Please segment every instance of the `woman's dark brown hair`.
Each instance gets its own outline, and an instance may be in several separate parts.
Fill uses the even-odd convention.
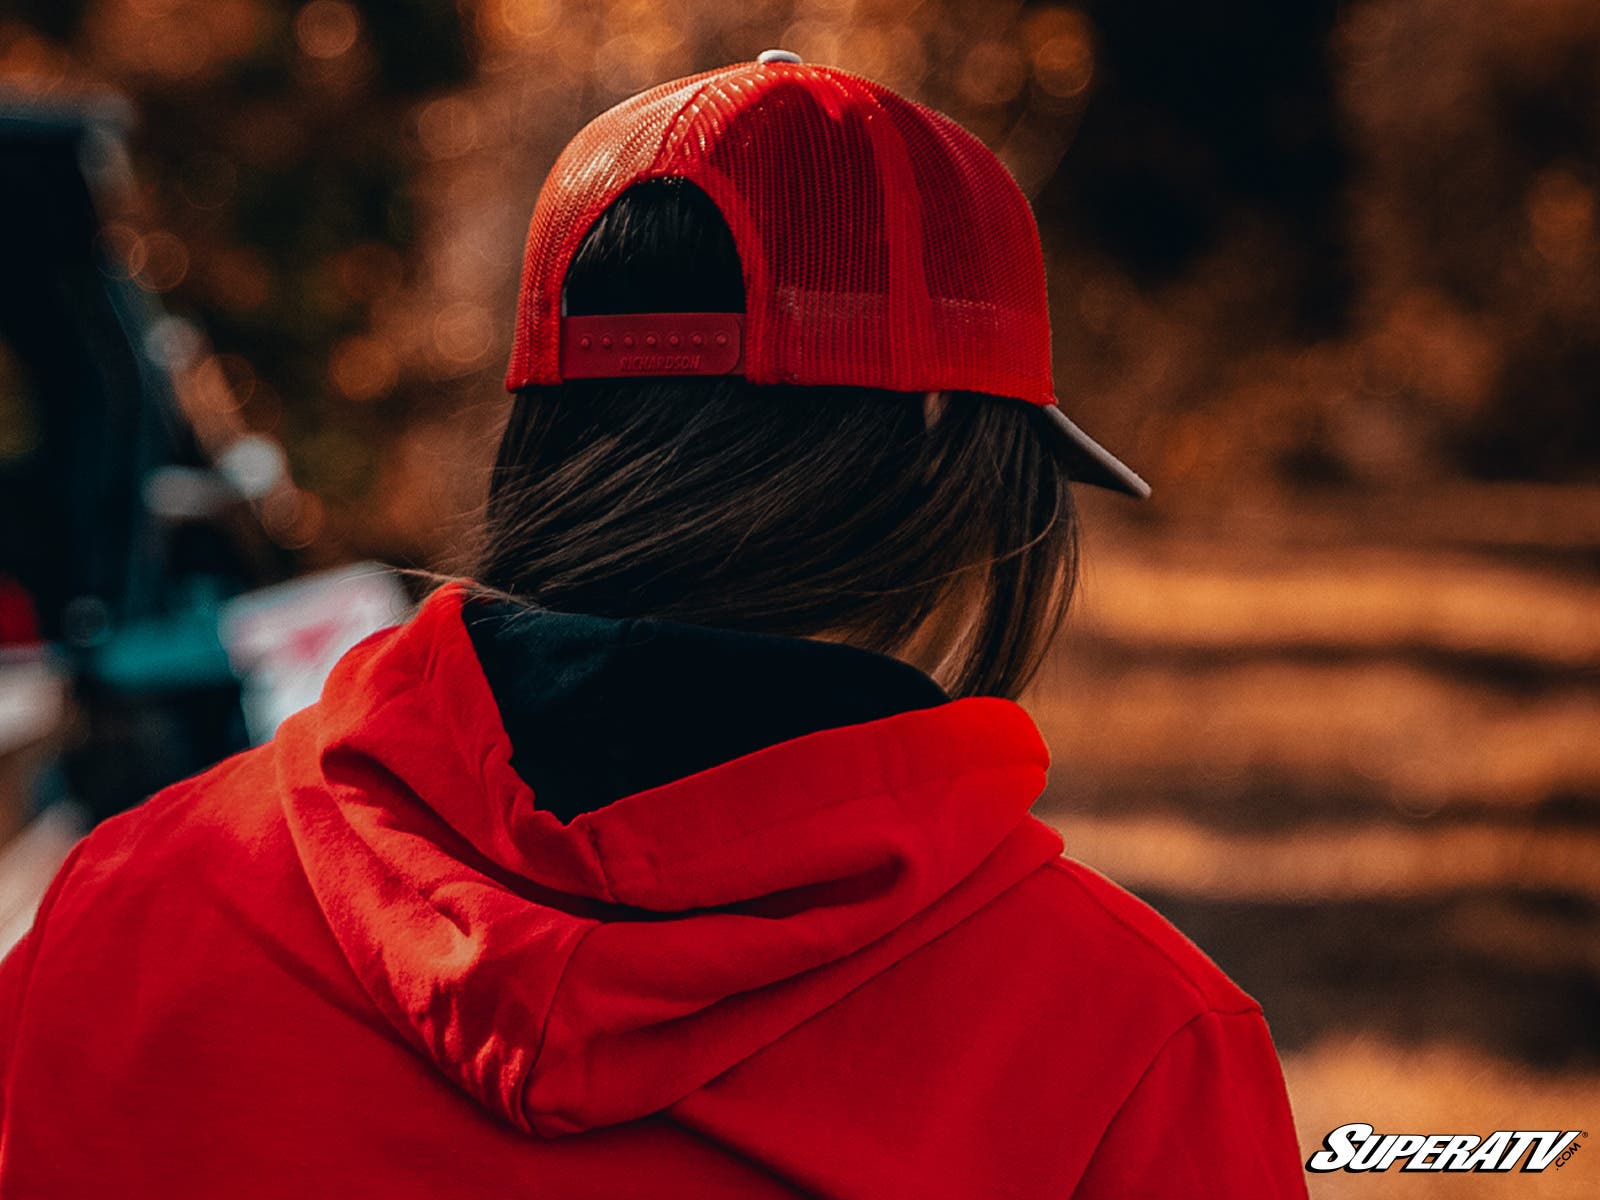
[[[611,617],[655,617],[719,628],[798,636],[827,635],[867,649],[893,654],[955,588],[979,605],[977,621],[944,681],[953,695],[1017,695],[1033,674],[1065,614],[1076,572],[1076,525],[1065,473],[1035,426],[1039,413],[1024,403],[952,393],[930,425],[923,396],[848,387],[755,386],[738,377],[578,381],[519,392],[492,476],[478,582],[547,609]],[[741,311],[745,303],[740,265],[729,231],[709,198],[687,182],[661,180],[631,187],[597,220],[571,263],[564,300],[570,315],[658,311]]]

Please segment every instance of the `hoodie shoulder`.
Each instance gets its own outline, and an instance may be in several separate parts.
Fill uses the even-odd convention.
[[[128,949],[221,923],[221,909],[268,908],[274,919],[303,905],[292,866],[292,850],[278,803],[270,743],[228,758],[201,774],[165,788],[133,808],[105,820],[85,836],[60,881],[62,896],[50,921],[57,944],[63,938],[103,942],[111,928],[126,925]]]
[[[1124,1095],[1171,1037],[1200,1018],[1260,1013],[1259,1005],[1196,946],[1151,907],[1085,865],[1066,857],[1052,857],[916,955],[897,974],[903,1002],[922,1007],[926,998],[936,996],[942,1038],[985,1036],[1011,1048],[1003,1053],[1024,1055],[1038,1072],[1064,1079],[1095,1078]]]
[[[1200,949],[1161,914],[1140,899],[1081,862],[1063,856],[1045,867],[1065,907],[1078,916],[1078,926],[1098,931],[1106,943],[1129,966],[1171,986],[1189,990],[1204,1009],[1224,1013],[1258,1010],[1259,1005]]]
[[[234,861],[260,853],[269,829],[281,826],[273,772],[272,745],[268,743],[229,757],[198,774],[163,788],[141,803],[100,823],[85,837],[85,858],[92,862],[140,872],[165,872],[181,861],[222,855]]]
[[[1205,953],[1148,904],[1084,864],[1063,855],[1044,864],[991,905],[983,923],[993,944],[1006,947],[1005,960],[992,964],[997,970],[1021,972],[1030,986],[1072,996],[1075,1007],[1102,1013],[1110,1026],[1128,1022],[1162,1038],[1201,1014],[1258,1011],[1259,1006]]]

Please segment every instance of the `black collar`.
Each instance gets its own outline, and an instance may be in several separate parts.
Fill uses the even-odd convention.
[[[842,645],[798,638],[731,632],[650,619],[617,620],[544,611],[481,596],[468,600],[463,617],[513,745],[512,767],[531,786],[539,806],[566,821],[583,812],[792,738],[945,703],[949,697],[927,675],[896,659]]]

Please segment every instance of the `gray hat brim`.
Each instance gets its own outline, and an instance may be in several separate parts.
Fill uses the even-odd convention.
[[[1150,485],[1140,476],[1097,442],[1067,417],[1058,404],[1042,408],[1047,435],[1062,453],[1070,480],[1101,487],[1140,499],[1147,499],[1151,493]]]

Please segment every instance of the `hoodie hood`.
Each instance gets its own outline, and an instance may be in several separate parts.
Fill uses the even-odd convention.
[[[523,1130],[548,1137],[629,1121],[669,1107],[923,946],[1061,852],[1060,838],[1026,813],[1043,786],[1048,755],[1029,717],[1003,699],[966,699],[801,734],[577,812],[551,812],[517,768],[538,777],[513,742],[464,620],[465,589],[454,584],[435,593],[409,623],[370,638],[341,659],[317,704],[286,721],[272,747],[285,815],[306,877],[339,947],[374,1005],[405,1039],[485,1108]]]

